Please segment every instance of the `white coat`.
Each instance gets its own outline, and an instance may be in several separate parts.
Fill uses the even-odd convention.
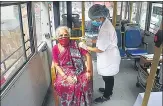
[[[101,50],[105,52],[99,53],[97,53],[97,70],[99,75],[106,76],[112,76],[116,75],[119,71],[119,68],[121,59],[119,50],[117,44],[117,37],[115,29],[111,22],[106,18],[99,31],[98,37],[97,40],[96,47]]]

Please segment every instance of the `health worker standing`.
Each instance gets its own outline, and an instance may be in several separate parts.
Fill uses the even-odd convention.
[[[90,51],[98,53],[97,54],[97,70],[99,75],[101,75],[105,83],[105,88],[99,88],[99,91],[103,93],[103,96],[99,97],[94,100],[95,103],[102,103],[108,100],[110,100],[110,96],[113,94],[114,80],[114,76],[119,72],[119,68],[121,59],[119,50],[117,44],[117,37],[115,29],[109,19],[109,11],[105,6],[97,4],[96,4],[91,7],[90,8],[88,14],[89,18],[93,20],[94,22],[94,24],[99,25],[99,31],[97,41],[91,41],[92,43],[96,43],[96,47],[91,47],[86,45],[85,43],[81,42],[79,44],[80,47]]]

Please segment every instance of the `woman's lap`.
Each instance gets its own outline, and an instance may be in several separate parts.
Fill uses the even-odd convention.
[[[70,84],[67,82],[62,82],[64,81],[60,78],[56,78],[55,85],[54,83],[55,87],[54,88],[60,97],[61,99],[65,99],[69,101],[75,100],[74,99],[74,98],[79,99],[74,101],[76,101],[80,100],[82,96],[88,96],[86,97],[88,102],[92,100],[90,100],[92,97],[92,83],[93,83],[91,79],[91,81],[86,79],[86,76],[84,72],[83,74],[78,77],[78,82],[75,84]]]

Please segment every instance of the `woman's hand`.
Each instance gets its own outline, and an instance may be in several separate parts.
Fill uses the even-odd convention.
[[[86,72],[86,78],[89,80],[91,80],[91,73],[90,72]]]
[[[69,76],[66,78],[66,82],[67,81],[72,84],[76,83],[76,82],[73,77]]]

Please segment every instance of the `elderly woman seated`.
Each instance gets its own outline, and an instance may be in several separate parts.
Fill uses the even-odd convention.
[[[72,40],[70,40],[70,35],[71,35],[68,29],[69,28],[65,26],[61,26],[56,29],[56,35],[58,43],[54,46],[52,51],[53,57],[53,62],[55,67],[57,71],[56,79],[54,82],[54,88],[57,93],[59,96],[61,103],[62,106],[91,106],[92,98],[92,73],[92,60],[90,55],[89,52],[81,48],[79,48],[76,42]],[[85,60],[83,59],[86,59],[87,66],[85,63]]]

